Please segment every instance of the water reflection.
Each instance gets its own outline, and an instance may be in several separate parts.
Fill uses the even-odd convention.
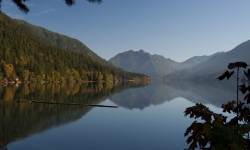
[[[144,83],[136,84],[131,84],[127,83],[114,85],[108,85],[104,83],[96,84],[98,83],[87,83],[83,84],[74,84],[70,85],[58,84],[49,84],[45,85],[41,84],[26,84],[6,86],[1,86],[0,89],[0,135],[0,149],[5,147],[9,143],[13,141],[22,139],[27,137],[35,133],[42,132],[50,128],[71,122],[76,120],[82,117],[92,109],[92,107],[72,106],[63,106],[43,104],[32,103],[26,102],[16,103],[15,101],[20,99],[29,101],[32,100],[46,101],[47,102],[54,101],[64,103],[74,103],[93,104],[97,104],[104,100],[108,97],[117,92],[121,92],[122,90],[134,87],[140,87],[145,85]]]
[[[65,133],[67,140],[74,141],[75,144],[69,144],[68,147],[78,147],[75,149],[83,149],[82,140],[84,139],[86,143],[91,143],[87,146],[100,146],[110,142],[110,147],[115,143],[122,148],[132,149],[136,147],[139,149],[152,149],[152,147],[158,145],[158,150],[164,147],[169,149],[169,145],[175,146],[176,141],[183,139],[183,143],[181,147],[185,148],[185,139],[183,136],[185,129],[193,120],[184,117],[183,112],[185,108],[197,103],[211,104],[218,107],[230,100],[236,99],[235,87],[234,82],[231,84],[221,82],[213,83],[173,82],[154,82],[149,85],[145,84],[131,84],[125,83],[117,85],[95,84],[70,85],[50,84],[46,85],[36,84],[24,84],[26,85],[0,87],[0,149],[12,142],[25,138],[29,140],[25,142],[37,141],[37,139],[30,139],[26,138],[36,133],[41,133],[49,129],[73,122],[78,122],[74,127],[68,126],[64,129],[56,128],[61,132],[47,132],[54,136]],[[53,101],[64,103],[77,103],[92,104],[107,103],[106,99],[110,99],[110,103],[114,103],[125,108],[118,108],[115,112],[110,109],[94,109],[95,113],[89,113],[92,107],[69,106],[28,103],[19,103],[13,102],[18,99],[26,100]],[[57,149],[62,148],[60,140],[63,140],[60,135],[58,142]],[[96,145],[95,140],[103,144]],[[173,131],[172,128],[178,128],[178,131]],[[77,128],[81,128],[83,132],[78,131]],[[81,137],[74,140],[75,136]],[[165,139],[171,142],[165,143]],[[150,107],[153,105],[157,105],[157,107]],[[126,144],[128,140],[131,144]],[[84,131],[83,125],[86,129]],[[111,144],[110,139],[113,140]],[[46,147],[48,145],[41,145]]]
[[[235,100],[236,96],[236,91],[235,84],[237,83],[231,82],[225,82],[205,83],[183,82],[152,82],[149,86],[133,89],[129,89],[111,96],[109,99],[118,105],[129,109],[133,109],[137,108],[141,110],[152,105],[158,105],[163,103],[166,101],[170,101],[176,98],[181,97],[186,99],[194,103],[211,104],[221,108],[221,105],[230,101]],[[240,99],[243,99],[243,95],[241,95]]]

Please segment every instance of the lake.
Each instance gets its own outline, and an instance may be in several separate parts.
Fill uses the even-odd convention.
[[[183,136],[186,129],[194,120],[184,116],[184,112],[185,108],[195,105],[195,103],[202,103],[209,107],[211,111],[221,112],[220,105],[236,98],[236,95],[234,87],[223,82],[209,83],[175,82],[153,82],[149,85],[137,85],[123,84],[113,87],[108,85],[102,84],[67,85],[53,84],[44,85],[40,84],[31,84],[2,86],[0,89],[0,121],[0,147],[5,147],[9,150],[25,150],[29,149],[42,150],[67,150],[71,149],[78,150],[86,149],[101,150],[105,149],[110,150],[115,150],[144,149],[142,150],[163,149],[180,150],[188,147],[185,141],[188,138]],[[47,104],[28,102],[32,100],[37,100],[47,102],[94,104],[118,106],[118,108],[90,107],[65,105]],[[17,103],[16,100],[26,101]]]

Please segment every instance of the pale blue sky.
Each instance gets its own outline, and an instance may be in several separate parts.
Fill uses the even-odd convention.
[[[176,61],[180,62],[197,55],[209,55],[221,51],[229,51],[241,43],[250,39],[250,0],[168,0],[105,0],[101,5],[90,3],[84,0],[76,0],[76,5],[70,8],[64,4],[64,0],[45,0],[39,1],[35,0],[31,0],[26,3],[31,10],[27,15],[19,11],[17,7],[12,4],[11,0],[3,0],[2,7],[2,11],[11,17],[28,21],[32,24],[46,28],[52,31],[56,32],[78,39],[88,46],[91,50],[103,58],[107,60],[119,53],[130,50],[137,51],[141,49],[152,54],[158,54]]]

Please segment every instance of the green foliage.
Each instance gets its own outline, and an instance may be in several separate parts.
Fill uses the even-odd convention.
[[[94,60],[84,51],[69,50],[70,46],[66,49],[61,47],[57,45],[49,44],[39,37],[34,35],[28,30],[19,25],[16,21],[11,19],[0,11],[0,18],[1,16],[0,25],[0,63],[1,73],[4,79],[5,78],[14,80],[17,76],[22,81],[42,82],[42,81],[46,80],[49,82],[61,81],[62,82],[72,82],[93,81],[97,82],[110,81],[117,81],[126,80],[126,78],[132,79],[149,80],[149,77],[142,74],[137,74],[129,72],[126,72],[122,69],[111,66],[109,66]],[[63,45],[67,45],[67,42],[63,44]],[[91,50],[87,49],[87,53]],[[105,75],[105,81],[103,76]]]
[[[50,31],[44,28],[33,25],[28,23],[28,22],[21,20],[16,20],[18,24],[19,24],[32,34],[40,39],[44,42],[51,45],[60,47],[61,48],[74,51],[77,52],[81,52],[85,54],[85,55],[102,64],[106,66],[113,66],[112,64],[107,61],[98,56],[98,55],[89,49],[88,47],[78,40],[73,38]]]
[[[238,86],[239,74],[239,68],[245,68],[249,65],[243,62],[237,62],[235,63],[231,63],[228,65],[228,69],[236,69],[237,73],[237,101],[231,101],[221,106],[223,112],[226,112],[230,114],[234,114],[234,117],[230,118],[224,115],[215,113],[211,111],[207,107],[202,104],[196,104],[195,106],[189,107],[184,111],[185,115],[195,119],[199,118],[204,121],[202,123],[195,121],[189,126],[183,136],[189,136],[186,141],[189,145],[190,144],[188,149],[193,150],[199,147],[200,149],[223,150],[247,150],[250,146],[249,139],[245,137],[250,131],[250,112],[249,105],[250,101],[248,96],[250,92],[250,86],[246,87],[245,84]],[[229,79],[234,73],[234,71],[230,72],[226,71],[217,79],[222,80],[225,78]],[[243,94],[249,93],[245,96],[244,101],[238,100],[238,93],[239,89]],[[248,72],[244,71],[246,77],[250,80],[249,76],[250,76]],[[250,69],[247,70],[250,72]]]

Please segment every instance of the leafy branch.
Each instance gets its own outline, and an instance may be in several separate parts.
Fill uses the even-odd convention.
[[[30,10],[24,3],[28,1],[31,1],[29,0],[12,0],[13,3],[18,7],[20,11],[24,12],[26,15]],[[75,0],[64,0],[64,1],[67,6],[71,6],[75,4],[76,3]],[[98,4],[102,3],[102,0],[87,0],[88,2],[93,3],[98,3]],[[2,0],[0,0],[0,8],[1,10],[1,6]]]
[[[237,62],[233,63],[229,63],[228,69],[237,69],[233,71],[226,71],[216,79],[222,80],[226,78],[228,79],[233,76],[236,70],[237,74],[236,78],[237,80],[237,99],[229,102],[226,104],[221,104],[222,112],[226,112],[230,114],[234,114],[234,117],[231,119],[224,115],[215,113],[209,110],[209,108],[200,103],[198,103],[194,106],[186,108],[184,115],[195,119],[199,118],[204,121],[202,123],[195,121],[186,129],[184,136],[188,136],[186,141],[189,145],[189,150],[193,150],[198,147],[203,150],[211,150],[215,149],[226,150],[245,150],[249,148],[250,144],[249,136],[250,128],[250,110],[248,105],[250,102],[250,86],[246,87],[245,83],[239,86],[239,79],[242,77],[239,77],[239,69],[242,68],[246,69],[248,65],[244,62]],[[246,94],[243,101],[240,101],[238,97],[238,93],[240,90],[242,94]],[[246,78],[250,81],[250,68],[246,72],[244,69],[244,74]]]

